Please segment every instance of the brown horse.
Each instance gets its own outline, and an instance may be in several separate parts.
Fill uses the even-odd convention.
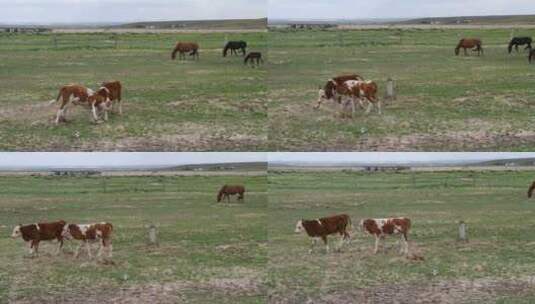
[[[455,49],[455,55],[459,55],[459,51],[461,47],[462,49],[463,47],[465,56],[468,55],[467,50],[467,49],[471,49],[478,52],[478,56],[483,53],[482,43],[480,39],[478,38],[462,38],[459,42]]]
[[[194,56],[194,58],[198,60],[199,58],[199,46],[197,43],[193,42],[178,42],[175,47],[172,53],[171,57],[173,60],[176,58],[176,54],[178,51],[179,55],[179,60],[185,60],[186,58],[186,53],[189,53],[190,56]]]
[[[535,190],[535,180],[531,185],[529,189],[528,190],[528,198],[531,198],[534,190]]]
[[[220,190],[217,197],[217,202],[220,202],[222,198],[226,198],[228,203],[230,203],[230,196],[238,194],[238,196],[237,201],[242,200],[243,202],[245,189],[244,186],[238,185],[224,185]]]

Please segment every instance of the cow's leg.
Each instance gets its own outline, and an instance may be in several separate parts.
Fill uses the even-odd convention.
[[[33,255],[34,253],[36,257],[37,255],[38,257],[38,253],[39,243],[41,241],[37,240],[32,240]]]
[[[357,99],[353,98],[351,100],[351,117],[353,118],[355,114],[355,106],[356,100]]]
[[[368,101],[368,105],[367,109],[365,113],[368,114],[369,114],[371,110],[374,106],[373,107],[373,103]]]
[[[28,246],[29,254],[31,256],[33,256],[33,241],[29,241],[27,242]]]
[[[467,48],[465,47],[463,47],[464,53],[466,57],[468,55],[467,50]]]
[[[63,241],[62,239],[58,239],[58,246],[56,251],[56,255],[58,255],[62,252],[61,251],[63,245]]]
[[[111,258],[112,258],[112,246],[111,242],[108,242],[107,249],[108,247],[108,257]]]
[[[92,104],[92,115],[95,122],[99,121],[98,120],[98,117],[96,112],[96,108],[94,104]]]
[[[376,102],[377,104],[378,114],[381,115],[382,115],[382,105],[380,100],[377,100]]]
[[[518,48],[518,44],[515,44],[515,49],[517,53],[519,52]]]
[[[309,253],[312,253],[317,241],[317,238],[313,237],[311,241],[311,246],[309,250]]]
[[[330,249],[328,243],[327,236],[322,236],[321,238],[323,241],[326,247],[326,253],[329,253]]]
[[[121,117],[123,113],[122,108],[122,102],[119,98],[118,102],[119,106],[119,114]]]
[[[340,239],[338,250],[339,251],[341,251],[341,247],[342,248],[345,241],[345,235],[342,235]]]
[[[80,242],[75,252],[75,253],[74,257],[77,258],[79,257],[81,248],[83,246],[83,242]]]
[[[85,242],[85,243],[87,254],[90,260],[91,259],[92,259],[91,249],[90,246],[90,242],[86,241]]]
[[[378,253],[378,249],[380,240],[380,238],[377,234],[375,237],[376,238],[375,241],[374,254],[377,254]]]

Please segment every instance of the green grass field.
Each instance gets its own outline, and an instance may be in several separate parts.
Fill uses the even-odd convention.
[[[267,261],[267,235],[266,224],[267,214],[266,177],[223,176],[167,177],[21,177],[0,177],[0,246],[2,250],[0,257],[0,303],[227,303],[265,303],[265,269]],[[115,225],[113,266],[88,259],[84,251],[77,261],[72,255],[77,242],[68,241],[61,256],[53,255],[57,243],[42,242],[39,258],[29,258],[27,248],[21,239],[14,240],[10,238],[12,227],[19,223],[31,223],[59,219],[76,223],[108,221]],[[246,186],[245,203],[217,204],[215,199],[219,186],[225,183],[242,183]],[[151,222],[158,226],[160,245],[156,247],[148,246],[147,227]]]
[[[507,46],[511,33],[511,29],[439,29],[431,30],[409,29],[372,29],[345,31],[292,31],[274,30],[269,33],[269,145],[271,150],[312,151],[324,150],[333,151],[351,150],[356,151],[382,150],[387,151],[503,151],[534,150],[535,133],[531,127],[534,121],[535,93],[535,65],[528,66],[527,53],[507,55]],[[361,110],[352,120],[340,118],[334,104],[323,106],[319,111],[312,108],[317,99],[318,87],[334,76],[347,73],[356,73],[379,84],[380,97],[384,97],[386,78],[391,77],[397,82],[397,100],[385,106],[383,117],[374,113],[366,117]],[[485,56],[454,57],[454,48],[461,37],[480,37],[483,41]],[[514,36],[533,35],[533,30],[519,29],[514,31]]]
[[[253,33],[237,33],[113,34],[109,33],[49,34],[32,35],[26,34],[0,34],[0,150],[10,151],[234,151],[265,150],[267,145],[266,72],[265,68],[255,69],[244,66],[242,57],[222,57],[221,50],[225,40],[242,39],[248,42],[249,50],[266,50],[266,33]],[[48,101],[56,98],[60,86],[71,83],[79,83],[96,90],[103,80],[119,79],[123,84],[124,116],[111,116],[110,122],[96,125],[90,122],[88,109],[77,107],[68,114],[69,123],[55,126],[53,121],[58,105],[49,105]],[[176,41],[196,41],[201,45],[200,61],[171,61],[170,55]]]
[[[317,172],[273,172],[269,173],[268,266],[268,283],[270,299],[275,303],[379,303],[421,303],[467,303],[532,303],[535,299],[533,284],[535,267],[535,202],[526,198],[526,191],[533,178],[533,172],[431,172],[409,173]],[[298,219],[313,219],[338,213],[349,213],[353,222],[352,242],[339,252],[326,253],[323,245],[318,244],[313,253],[309,254],[310,241],[306,235],[293,233]],[[373,254],[374,238],[357,231],[356,226],[363,217],[407,216],[413,221],[409,238],[411,252],[423,256],[425,261],[414,261],[398,255],[397,237],[387,238],[387,253]],[[463,243],[456,241],[459,220],[467,222],[469,243]],[[338,244],[339,236],[330,237],[331,242]]]

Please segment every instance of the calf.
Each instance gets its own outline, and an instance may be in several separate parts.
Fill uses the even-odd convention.
[[[81,247],[85,244],[89,258],[92,258],[90,247],[90,243],[100,241],[100,247],[97,256],[100,257],[105,249],[108,253],[108,257],[112,258],[112,249],[111,238],[113,230],[112,224],[104,222],[100,223],[88,224],[69,224],[65,226],[62,232],[62,237],[66,239],[73,239],[81,241],[81,242],[76,251],[75,255],[76,259],[79,256]]]
[[[339,248],[340,249],[344,242],[350,240],[350,236],[347,231],[351,226],[351,222],[350,217],[346,214],[342,214],[321,218],[313,220],[299,220],[296,225],[295,232],[296,233],[306,232],[308,236],[312,238],[312,244],[309,253],[311,253],[318,238],[321,238],[326,246],[326,251],[329,252],[329,247],[327,239],[327,236],[333,234],[339,234],[342,236]]]
[[[352,114],[354,114],[356,101],[358,101],[361,107],[364,107],[362,100],[368,100],[368,106],[366,112],[367,115],[373,107],[377,108],[379,114],[381,114],[381,103],[377,96],[377,92],[378,88],[376,83],[372,81],[349,80],[343,83],[344,90],[343,91],[345,97],[349,98],[352,106]]]
[[[122,85],[120,81],[116,81],[103,82],[101,85],[102,88],[106,88],[107,89],[108,97],[112,103],[112,110],[113,108],[113,104],[116,100],[117,101],[119,109],[119,115],[122,115]]]
[[[60,88],[57,98],[54,100],[50,101],[50,103],[54,103],[61,100],[60,106],[57,112],[55,123],[57,124],[61,121],[65,121],[67,110],[67,106],[71,103],[77,105],[84,105],[89,106],[88,100],[89,96],[93,95],[94,93],[92,90],[81,85],[75,84],[69,84],[71,85],[66,85]]]
[[[346,81],[351,80],[363,80],[363,78],[356,74],[350,74],[348,75],[343,75],[332,78],[327,81],[323,88],[319,88],[318,96],[318,100],[316,106],[314,106],[314,109],[318,109],[323,101],[336,101],[341,104],[341,97],[347,90],[343,85]]]
[[[377,254],[380,240],[385,238],[387,234],[388,235],[400,234],[402,243],[400,247],[400,254],[406,253],[404,254],[408,255],[409,251],[408,244],[408,237],[407,237],[411,224],[410,219],[402,217],[404,218],[394,218],[372,219],[365,219],[361,220],[360,225],[364,232],[375,236],[375,246],[374,253]]]
[[[57,250],[58,255],[63,245],[63,241],[62,232],[66,222],[62,220],[61,221],[46,223],[38,223],[26,225],[22,225],[20,224],[14,227],[11,237],[13,238],[22,237],[23,240],[29,244],[30,255],[38,255],[38,249],[40,241],[58,240],[59,244]]]

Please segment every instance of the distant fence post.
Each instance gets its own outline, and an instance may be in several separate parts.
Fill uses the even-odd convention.
[[[154,224],[150,224],[148,227],[148,237],[149,245],[154,246],[158,246],[159,244],[158,237],[158,233],[157,228]]]
[[[458,241],[463,242],[468,242],[467,232],[466,230],[466,226],[465,222],[461,220],[459,223],[458,234]]]
[[[391,101],[396,100],[395,85],[394,80],[390,77],[389,77],[386,82],[386,89],[385,96],[385,100]]]

